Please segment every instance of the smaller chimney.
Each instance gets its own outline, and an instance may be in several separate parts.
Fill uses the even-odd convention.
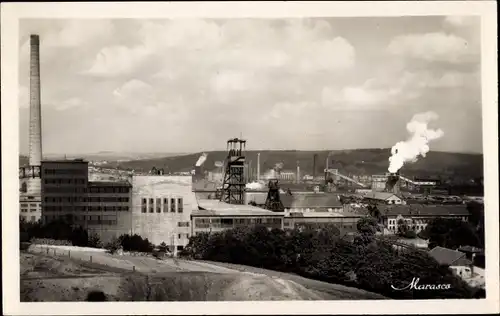
[[[298,160],[297,162],[297,170],[296,179],[296,183],[299,183],[300,181],[300,168]]]
[[[261,180],[260,179],[260,153],[258,153],[257,156],[257,181]]]
[[[316,170],[317,156],[319,155],[315,154],[313,156],[313,181],[315,180],[316,176]]]

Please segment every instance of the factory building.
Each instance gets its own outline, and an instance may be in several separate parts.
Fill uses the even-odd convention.
[[[357,223],[361,218],[367,215],[338,211],[334,212],[319,212],[309,211],[301,212],[285,211],[284,222],[284,229],[291,229],[298,228],[303,225],[314,224],[317,226],[328,225],[333,225],[343,232],[353,232],[357,230]]]
[[[164,242],[174,254],[183,249],[188,243],[191,232],[191,212],[196,206],[196,198],[192,186],[192,176],[150,175],[148,176],[133,176],[131,181],[132,187],[132,214],[131,233],[149,239],[153,244],[158,245]]]
[[[425,229],[430,221],[436,218],[447,218],[458,219],[463,221],[467,221],[470,215],[466,205],[378,205],[377,207],[381,214],[384,226],[392,233],[397,233],[401,221],[414,229],[417,233]]]
[[[239,205],[226,203],[216,200],[198,200],[199,209],[193,212],[191,216],[192,222],[192,226],[191,230],[193,235],[204,232],[212,233],[239,227],[263,226],[271,229],[275,228],[279,229],[283,229],[283,213],[274,212],[249,205]]]
[[[130,233],[131,221],[131,184],[127,181],[122,181],[118,182],[112,181],[97,181],[88,183],[85,200],[85,214],[76,215],[74,222],[87,229],[89,233],[94,233],[98,235],[103,242],[107,242],[114,238],[118,238],[120,235]]]
[[[41,189],[42,193],[42,221],[47,222],[58,219],[62,219],[73,224],[73,220],[81,221],[80,216],[86,212],[86,191],[88,183],[88,162],[80,159],[75,160],[64,160],[42,161],[41,165],[42,183]]]

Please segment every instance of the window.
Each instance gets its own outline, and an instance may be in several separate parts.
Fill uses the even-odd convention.
[[[171,212],[175,213],[175,200],[176,199],[172,198],[170,200],[170,208]]]
[[[35,216],[31,216],[31,221],[34,222],[36,221],[36,217]]]
[[[163,200],[163,212],[167,213],[168,211],[168,200],[169,199],[165,198]]]
[[[161,213],[161,200],[162,199],[158,198],[156,200],[156,211],[157,213]]]
[[[183,213],[183,198],[178,198],[178,211],[179,213]]]
[[[182,238],[181,234],[178,234],[178,239],[181,239]]]
[[[189,222],[178,222],[178,227],[189,227]]]

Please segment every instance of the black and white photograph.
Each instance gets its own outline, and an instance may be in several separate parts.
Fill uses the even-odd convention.
[[[2,192],[9,185],[9,208],[2,202],[3,238],[8,240],[12,285],[6,285],[18,299],[13,314],[25,303],[96,302],[228,302],[280,302],[370,301],[412,301],[475,304],[498,313],[498,169],[496,69],[496,46],[485,46],[485,8],[491,8],[489,20],[497,21],[494,2],[472,1],[469,13],[463,6],[438,13],[420,14],[369,14],[339,14],[341,7],[332,3],[322,16],[318,2],[314,14],[266,15],[266,3],[253,4],[263,16],[244,14],[245,6],[232,3],[236,15],[221,14],[208,4],[195,13],[186,8],[178,17],[166,8],[161,16],[151,6],[151,16],[142,14],[119,16],[95,3],[92,17],[84,5],[81,14],[46,13],[22,16],[15,20],[16,33],[6,31],[2,20]],[[3,55],[6,45],[14,45],[13,61]],[[7,62],[15,75],[3,78]],[[405,306],[406,312],[419,313],[418,307]],[[43,313],[66,313],[70,311],[44,309]],[[10,94],[14,103],[4,101],[4,92]],[[6,158],[4,144],[13,146]],[[43,312],[31,303],[31,313]],[[10,13],[22,7],[10,4]],[[309,304],[304,313],[316,313]],[[496,43],[496,27],[490,40]]]

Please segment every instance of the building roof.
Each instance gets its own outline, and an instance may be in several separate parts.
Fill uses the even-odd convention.
[[[480,253],[484,251],[484,250],[480,248],[467,245],[468,246],[463,246],[458,248],[458,249],[460,252],[471,253]]]
[[[396,194],[389,192],[382,192],[373,191],[363,194],[364,199],[365,198],[374,199],[385,201],[392,197],[396,197],[401,198],[396,195]]]
[[[132,187],[131,183],[130,183],[127,181],[89,181],[88,184],[89,187]]]
[[[294,208],[305,209],[309,208],[313,209],[318,208],[337,208],[342,207],[342,203],[340,202],[338,194],[320,193],[314,193],[310,194],[296,194],[290,195],[284,194],[280,194],[280,198],[285,208]]]
[[[201,199],[197,201],[200,209],[192,212],[192,216],[282,216],[285,215],[281,212],[274,212],[250,205],[242,205],[230,204],[217,200]]]
[[[429,255],[435,259],[440,265],[452,266],[453,265],[468,265],[472,263],[466,259],[466,254],[459,251],[437,246],[429,251]]]
[[[396,216],[398,215],[405,216],[468,216],[469,212],[467,209],[466,205],[431,205],[413,204],[408,205],[377,205],[377,207],[383,216]]]

